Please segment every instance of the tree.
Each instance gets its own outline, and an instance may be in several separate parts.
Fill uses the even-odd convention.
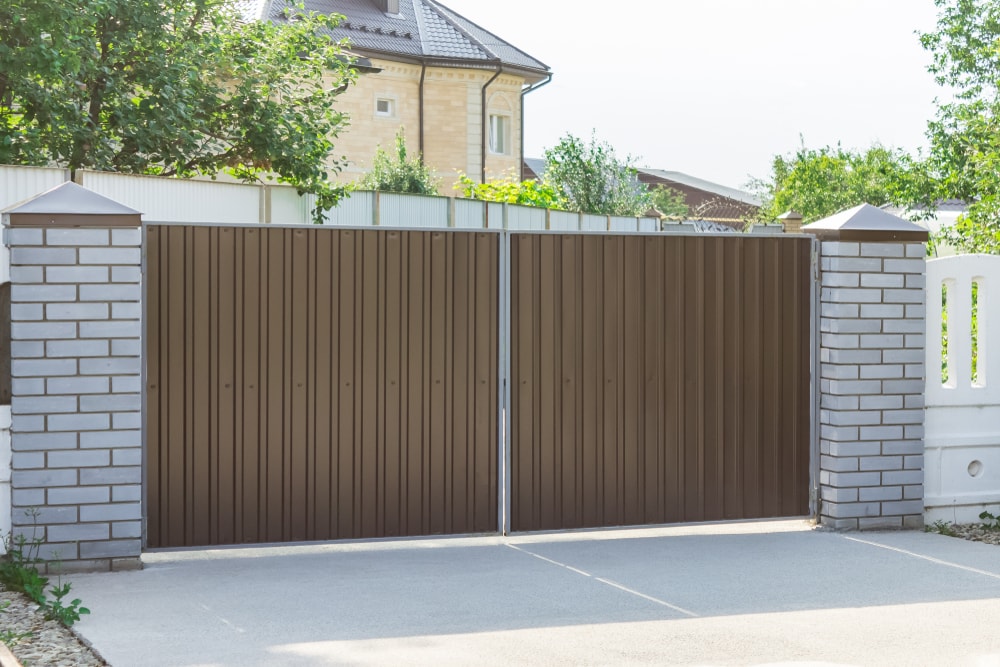
[[[557,190],[550,183],[533,179],[518,181],[511,176],[493,179],[484,183],[478,183],[464,174],[460,174],[459,180],[454,184],[454,189],[461,191],[463,197],[484,201],[505,203],[553,209],[565,209],[565,203]]]
[[[672,188],[659,184],[651,192],[653,206],[664,216],[671,218],[686,218],[689,214],[689,208],[686,203],[684,194]]]
[[[936,31],[920,35],[922,44],[933,56],[929,69],[941,85],[948,88],[954,100],[938,105],[936,118],[927,125],[930,148],[928,167],[938,187],[932,194],[937,197],[963,199],[969,206],[954,228],[943,230],[942,239],[967,252],[1000,253],[1000,112],[1000,11],[1000,3],[995,0],[935,0],[939,13]]]
[[[802,214],[807,224],[864,202],[876,206],[902,203],[910,198],[911,180],[915,171],[914,161],[902,151],[875,145],[863,152],[846,150],[839,146],[808,150],[803,146],[792,156],[775,156],[772,163],[772,173],[769,179],[751,181],[751,187],[764,203],[758,215],[761,220],[773,220],[786,211],[793,209]]]
[[[419,155],[415,157],[408,157],[405,141],[404,131],[401,127],[395,138],[395,152],[390,156],[381,146],[377,146],[371,169],[358,183],[359,189],[385,191],[389,192],[433,195],[438,193],[437,182]]]
[[[555,147],[545,151],[546,166],[545,177],[566,201],[567,209],[587,213],[606,215],[641,216],[652,206],[652,197],[646,186],[639,182],[631,155],[622,160],[617,157],[613,148],[605,142],[599,142],[594,134],[588,144],[571,134],[566,134]]]
[[[335,96],[356,78],[340,45],[322,33],[336,25],[336,18],[291,8],[286,22],[241,21],[231,3],[214,0],[91,0],[81,3],[60,3],[47,0],[6,0],[0,7],[0,163],[47,165],[188,177],[227,170],[244,181],[270,177],[317,195],[319,210],[331,207],[341,192],[329,183],[327,173],[343,166],[333,155],[333,140],[345,125],[345,117],[334,109]]]

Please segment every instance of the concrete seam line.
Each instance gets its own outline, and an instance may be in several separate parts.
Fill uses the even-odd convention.
[[[666,607],[693,618],[699,618],[698,614],[660,599],[648,595],[627,587],[612,580],[598,577],[579,569],[511,544],[506,544],[505,546],[523,553],[543,561],[566,569],[577,574],[584,576],[619,590]]]
[[[924,560],[932,563],[946,566],[995,579],[1000,580],[1000,574],[987,571],[920,554],[903,549],[857,538],[845,536],[840,536],[844,539],[903,554],[915,558]]]

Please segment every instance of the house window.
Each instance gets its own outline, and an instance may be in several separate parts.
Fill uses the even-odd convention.
[[[375,115],[383,117],[394,117],[396,114],[396,104],[394,99],[385,97],[376,98],[375,107]]]
[[[511,139],[510,132],[511,120],[509,116],[497,114],[491,114],[489,117],[489,148],[491,153],[506,155],[511,153]]]

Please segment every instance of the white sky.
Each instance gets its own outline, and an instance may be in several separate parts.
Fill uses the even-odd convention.
[[[526,156],[539,157],[567,131],[588,139],[592,128],[622,156],[632,154],[640,166],[679,171],[732,187],[743,187],[751,176],[768,177],[772,155],[790,153],[800,145],[800,133],[810,149],[840,143],[847,148],[865,149],[875,141],[913,151],[925,145],[924,130],[934,111],[933,98],[944,95],[925,68],[930,60],[914,32],[933,30],[937,12],[932,0],[618,0],[603,3],[566,0],[441,0],[444,4],[546,63],[554,73],[553,82],[526,97]]]

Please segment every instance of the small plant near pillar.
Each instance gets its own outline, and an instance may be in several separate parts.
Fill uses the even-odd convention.
[[[984,511],[978,516],[983,521],[983,525],[987,530],[1000,531],[1000,517],[993,514],[988,511]]]
[[[956,534],[950,522],[942,520],[936,520],[932,525],[925,526],[924,531],[930,533],[937,533],[942,535],[954,537]]]
[[[70,583],[63,584],[60,576],[47,593],[45,588],[49,586],[49,578],[40,573],[39,567],[46,562],[40,557],[41,539],[36,537],[29,540],[24,534],[15,535],[10,534],[4,540],[7,553],[0,560],[0,583],[8,591],[21,592],[37,604],[47,620],[55,620],[70,628],[84,614],[90,614],[89,608],[83,607],[81,599],[74,599],[67,603],[63,601],[72,588]],[[37,517],[37,511],[27,510],[29,516]]]

